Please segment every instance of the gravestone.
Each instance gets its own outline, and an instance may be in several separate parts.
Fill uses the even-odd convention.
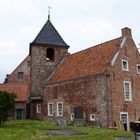
[[[58,120],[58,125],[61,126],[66,127],[67,125],[66,120]]]

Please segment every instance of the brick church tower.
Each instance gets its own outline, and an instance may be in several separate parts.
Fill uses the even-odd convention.
[[[31,112],[31,118],[34,118],[39,119],[43,118],[43,98],[44,88],[47,83],[47,81],[53,73],[57,67],[61,62],[66,55],[68,55],[68,50],[69,46],[66,44],[53,25],[50,20],[49,16],[48,15],[48,20],[32,43],[30,43],[30,47],[31,63],[31,79],[30,90]]]

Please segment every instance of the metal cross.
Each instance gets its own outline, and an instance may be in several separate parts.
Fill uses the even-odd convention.
[[[50,12],[52,8],[51,6],[48,6],[48,20],[50,20]]]

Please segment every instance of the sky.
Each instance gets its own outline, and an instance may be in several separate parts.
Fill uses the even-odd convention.
[[[69,52],[72,53],[82,50],[101,43],[121,36],[121,28],[128,27],[132,29],[132,35],[137,47],[140,47],[140,29],[140,0],[69,0],[71,1],[65,0],[0,0],[0,58],[0,84],[4,81],[6,74],[10,74],[21,62],[29,53],[29,43],[31,43],[46,22],[48,17],[48,6],[52,6],[51,13],[51,21],[59,33],[65,41],[70,47]]]

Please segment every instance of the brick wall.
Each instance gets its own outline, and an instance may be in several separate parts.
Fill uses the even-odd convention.
[[[59,64],[64,57],[68,54],[67,49],[63,48],[64,47],[52,46],[32,46],[31,51],[31,82],[30,86],[31,90],[30,91],[30,96],[32,100],[33,98],[31,105],[31,118],[42,119],[43,117],[43,113],[42,115],[43,109],[43,102],[39,101],[39,102],[41,105],[42,109],[41,113],[36,113],[36,104],[38,104],[38,99],[35,99],[37,97],[41,99],[43,99],[44,88],[46,84],[46,82],[49,77],[55,69]],[[49,48],[53,48],[54,50],[54,59],[48,61],[46,55],[46,50]]]
[[[108,107],[107,100],[108,100],[106,80],[107,80],[105,75],[103,74],[99,75],[84,78],[66,82],[65,83],[50,85],[46,87],[44,95],[44,103],[45,117],[43,118],[50,120],[56,120],[60,118],[65,118],[65,119],[70,121],[70,116],[73,112],[74,114],[74,108],[77,107],[83,107],[84,111],[84,119],[86,120],[90,120],[90,114],[94,114],[96,118],[96,122],[100,125],[103,126],[107,126],[108,120],[108,115],[107,113],[109,108]],[[63,117],[58,117],[56,114],[56,110],[57,102],[61,102],[63,103],[64,111]],[[48,117],[47,112],[48,114],[47,109],[48,103],[53,103],[53,109],[54,113],[53,117]]]
[[[11,73],[8,77],[8,83],[23,84],[29,84],[30,82],[30,56],[28,56],[28,58],[27,56],[25,60],[23,60],[23,62]],[[23,72],[24,74],[23,79],[19,79],[18,76],[18,72]]]
[[[46,81],[51,74],[54,70],[56,67],[65,56],[66,54],[67,56],[67,49],[59,47],[52,46],[32,46],[31,53],[31,97],[42,96],[43,94],[43,92]],[[54,50],[54,60],[48,61],[46,59],[46,52],[47,48],[51,48],[52,47]]]
[[[140,99],[140,74],[137,74],[136,65],[139,64],[140,64],[140,56],[138,51],[133,41],[130,35],[129,38],[127,40],[123,49],[121,49],[120,54],[115,64],[112,68],[108,70],[110,75],[110,81],[109,79],[110,84],[109,85],[110,103],[111,107],[110,114],[111,124],[109,125],[114,125],[114,122],[120,120],[120,112],[128,112],[129,121],[131,121],[138,120],[140,117],[140,107],[139,103]],[[124,90],[124,81],[130,81],[132,86],[132,101],[125,101]],[[128,61],[129,67],[129,71],[126,71],[122,70],[122,59],[124,59]]]

